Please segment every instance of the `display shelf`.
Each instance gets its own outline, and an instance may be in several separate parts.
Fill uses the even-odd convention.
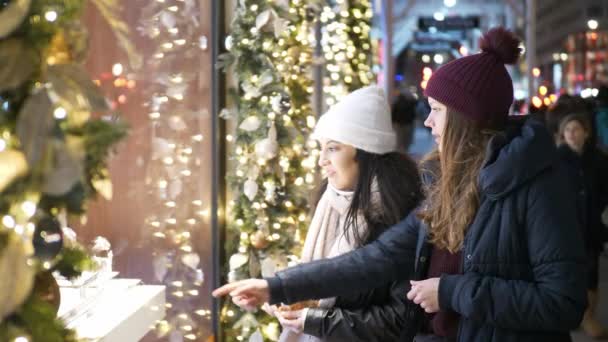
[[[165,316],[165,287],[154,285],[141,285],[139,279],[111,279],[103,282],[103,286],[98,288],[94,295],[83,296],[81,287],[60,287],[61,301],[58,316],[65,321],[68,327],[74,329],[79,337],[87,341],[104,342],[125,342],[138,341],[153,327],[156,322]],[[94,291],[94,287],[88,287],[87,291]]]

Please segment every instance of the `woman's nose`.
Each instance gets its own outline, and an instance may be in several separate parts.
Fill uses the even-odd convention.
[[[326,160],[323,155],[321,155],[318,161],[318,165],[319,167],[323,167],[325,165],[326,161]]]
[[[325,152],[322,151],[319,157],[318,164],[319,167],[322,167],[327,164],[328,161],[325,155]]]
[[[426,119],[423,124],[427,127],[432,128],[432,120],[430,114]]]

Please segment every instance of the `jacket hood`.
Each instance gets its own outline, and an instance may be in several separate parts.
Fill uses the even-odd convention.
[[[491,139],[486,150],[486,159],[480,172],[479,183],[481,192],[491,198],[498,198],[504,196],[533,179],[556,163],[558,159],[557,149],[551,135],[542,123],[531,119],[524,123],[518,122],[511,122],[505,130]]]

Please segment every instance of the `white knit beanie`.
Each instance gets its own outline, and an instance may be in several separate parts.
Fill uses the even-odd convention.
[[[392,126],[390,108],[383,90],[376,86],[368,86],[357,90],[340,99],[340,101],[331,107],[325,114],[321,116],[311,137],[317,140],[324,138],[353,146],[364,151],[379,154],[397,151],[397,138]]]

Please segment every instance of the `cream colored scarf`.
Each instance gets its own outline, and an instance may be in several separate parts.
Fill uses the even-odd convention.
[[[354,192],[342,191],[336,189],[329,185],[318,203],[309,228],[303,248],[301,259],[303,263],[315,260],[334,257],[351,251],[357,247],[353,237],[345,235],[346,228],[344,225],[347,213],[351,203]],[[279,339],[279,342],[317,342],[321,340],[313,336],[300,333],[295,333],[288,329],[284,329]],[[334,306],[335,302],[335,298],[327,298],[319,301],[319,306],[325,308],[330,308]],[[367,227],[362,217],[359,217],[357,221],[359,234],[363,235],[366,231]]]

